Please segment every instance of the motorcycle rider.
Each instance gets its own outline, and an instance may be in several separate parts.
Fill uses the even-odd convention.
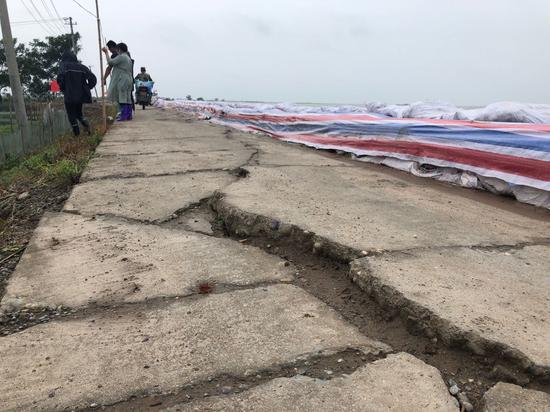
[[[153,80],[150,75],[146,72],[146,68],[145,67],[141,67],[140,73],[135,77],[136,80],[145,81],[153,81]]]

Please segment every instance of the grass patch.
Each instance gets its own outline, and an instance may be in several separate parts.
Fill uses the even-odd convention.
[[[0,171],[0,191],[10,191],[18,186],[33,182],[36,184],[49,182],[53,180],[59,180],[68,183],[73,183],[77,182],[84,168],[93,152],[102,139],[100,134],[75,138],[71,136],[62,137],[53,144],[42,149],[36,153],[21,160],[10,160]]]
[[[15,125],[12,129],[12,126],[9,124],[1,124],[0,127],[0,135],[7,135],[12,133],[17,129]]]
[[[102,135],[98,130],[94,130],[90,136],[83,134],[77,138],[69,134],[59,138],[52,144],[43,148],[36,152],[23,158],[8,158],[0,168],[0,198],[7,193],[19,193],[44,184],[72,184],[77,182],[87,162],[102,139]],[[93,104],[85,106],[86,115],[93,125],[98,125],[101,121],[101,104]],[[108,115],[112,115],[116,111],[113,106],[107,105]]]

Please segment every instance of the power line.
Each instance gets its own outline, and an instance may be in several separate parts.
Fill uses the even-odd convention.
[[[45,31],[51,34],[51,32],[47,27],[43,25],[43,23],[38,20],[33,13],[24,0],[21,0],[21,2],[34,21],[40,25]]]
[[[72,1],[85,11],[89,14],[95,18],[96,18],[96,15],[92,12],[86,8],[76,0],[74,0]]]
[[[45,0],[41,0],[41,2],[48,15],[50,21],[52,21],[52,23],[56,29],[61,30],[61,32],[65,32],[64,27],[60,26],[60,25],[58,22],[50,20],[55,18],[54,14],[51,11],[49,7],[46,3]]]
[[[38,24],[51,21],[51,22],[56,21],[64,20],[62,19],[46,19],[44,20],[33,20],[17,21],[11,22],[11,25],[21,25],[34,24]]]
[[[36,12],[39,18],[43,20],[46,20],[34,2],[34,0],[29,0],[32,6]],[[56,35],[57,33],[55,32],[60,30],[54,26],[53,27],[53,34]],[[51,23],[45,23],[46,26],[50,28],[52,28],[52,26],[49,24]]]
[[[54,12],[58,19],[63,20],[63,19],[59,13],[55,5],[53,0],[50,0],[50,2],[53,8]],[[66,27],[64,26],[63,26],[64,28]]]
[[[25,1],[26,0],[21,0],[21,2],[24,6],[33,19],[35,21],[49,34],[54,34],[50,28],[48,27],[38,19],[36,17],[29,7]]]
[[[41,0],[41,2],[48,15],[49,18],[54,18],[54,17],[50,10],[46,4],[44,0]]]
[[[46,20],[34,2],[34,0],[29,0],[33,8],[37,14],[39,18],[43,21]],[[47,27],[51,29],[54,34],[58,34],[56,32],[58,29],[54,27],[52,28],[52,26],[48,23],[44,23]]]

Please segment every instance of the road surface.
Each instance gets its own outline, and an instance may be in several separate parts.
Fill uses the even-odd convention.
[[[412,177],[393,170],[234,131],[165,110],[140,111],[133,122],[117,124],[109,131],[62,211],[45,215],[11,279],[0,305],[4,317],[16,315],[29,321],[0,339],[0,409],[8,411],[97,409],[130,410],[275,410],[456,411],[473,403],[479,410],[515,410],[517,402],[539,411],[550,409],[550,220],[548,213],[505,199]],[[500,383],[482,396],[484,391],[500,380],[516,384]],[[344,282],[350,282],[343,292],[335,289]],[[420,344],[437,349],[415,350]]]

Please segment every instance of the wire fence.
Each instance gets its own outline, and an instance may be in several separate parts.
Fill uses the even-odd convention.
[[[30,131],[28,141],[24,143],[19,129],[18,129],[13,106],[13,103],[10,98],[4,98],[0,104],[0,165],[26,154],[34,152],[54,142],[56,139],[70,131],[70,125],[65,112],[62,100],[57,100],[46,102],[30,101],[26,103],[27,114],[29,121]]]

